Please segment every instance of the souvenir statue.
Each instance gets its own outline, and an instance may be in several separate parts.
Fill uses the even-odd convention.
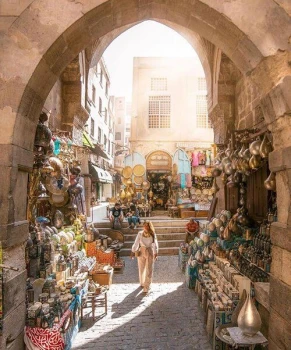
[[[49,147],[52,136],[52,134],[50,130],[44,123],[45,122],[49,119],[48,118],[47,114],[43,112],[40,116],[39,118],[39,122],[37,126],[34,143],[35,146],[40,147],[48,148]]]

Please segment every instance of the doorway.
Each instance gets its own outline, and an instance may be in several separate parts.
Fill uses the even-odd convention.
[[[151,190],[150,192],[153,209],[158,210],[164,210],[169,197],[170,197],[170,193],[171,189],[170,187],[170,183],[168,179],[169,173],[161,173],[153,171],[149,171],[147,175],[147,178],[151,185]]]

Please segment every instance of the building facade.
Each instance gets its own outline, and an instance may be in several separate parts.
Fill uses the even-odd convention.
[[[101,60],[95,65],[89,69],[87,89],[87,105],[89,105],[89,116],[87,124],[87,131],[94,144],[97,151],[96,154],[92,154],[90,161],[91,162],[90,167],[92,175],[92,197],[99,201],[105,201],[113,195],[113,185],[112,174],[108,171],[113,168],[114,144],[114,98],[110,96],[110,78],[104,61],[102,57]]]
[[[124,166],[124,156],[128,153],[129,149],[129,142],[131,126],[131,102],[126,101],[126,97],[115,97],[115,107],[114,111],[115,125],[115,145],[116,149],[114,161],[114,168],[120,171]]]
[[[208,120],[207,107],[207,96],[206,83],[203,70],[200,64],[191,58],[141,58],[134,58],[132,110],[132,115],[130,145],[131,150],[146,155],[156,150],[166,150],[172,155],[177,148],[188,150],[209,148],[213,140],[213,131]]]

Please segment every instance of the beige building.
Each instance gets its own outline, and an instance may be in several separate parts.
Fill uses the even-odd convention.
[[[121,171],[124,166],[124,156],[128,153],[129,149],[130,128],[131,124],[131,102],[127,102],[125,97],[115,97],[114,122],[115,120],[115,148],[116,150],[114,160],[114,165],[115,169]]]
[[[134,58],[132,112],[131,135],[130,142],[131,150],[146,155],[155,150],[164,150],[173,155],[177,148],[188,150],[209,148],[211,143],[213,143],[213,130],[210,126],[207,111],[207,95],[206,82],[201,64],[192,58],[141,58]]]

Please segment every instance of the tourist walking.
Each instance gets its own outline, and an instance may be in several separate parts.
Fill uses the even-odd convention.
[[[137,236],[134,243],[132,247],[131,257],[137,256],[138,261],[139,277],[139,281],[144,293],[148,293],[152,282],[153,270],[154,261],[157,259],[158,253],[158,243],[155,231],[153,224],[149,221],[145,221],[143,225],[143,230],[138,232]]]

